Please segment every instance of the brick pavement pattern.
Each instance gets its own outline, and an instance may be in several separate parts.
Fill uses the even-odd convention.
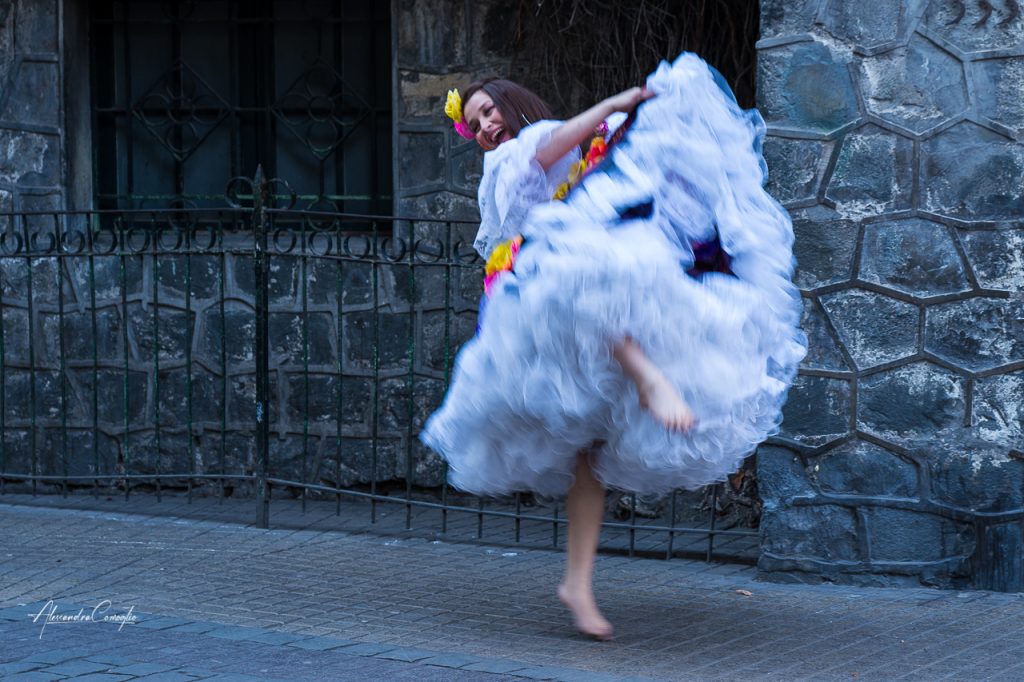
[[[197,500],[183,514],[139,496],[130,508],[118,500],[4,495],[0,500],[0,678],[7,680],[345,680],[370,679],[463,680],[559,679],[564,680],[663,679],[676,680],[1024,680],[1024,594],[772,584],[758,582],[753,567],[600,555],[595,586],[603,609],[617,627],[614,643],[589,642],[574,634],[553,592],[563,566],[561,552],[449,542],[412,535],[396,536],[303,528],[298,520],[266,531],[226,520],[231,501]],[[114,613],[134,609],[140,620],[119,630],[114,623],[52,623],[44,629],[31,618],[49,599],[65,614],[109,600]]]

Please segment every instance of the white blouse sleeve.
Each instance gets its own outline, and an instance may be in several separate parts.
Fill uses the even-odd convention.
[[[540,121],[521,130],[517,136],[485,154],[483,174],[478,193],[481,221],[473,247],[485,258],[495,246],[519,233],[521,224],[532,207],[551,200],[559,183],[565,181],[566,171],[562,163],[557,163],[559,174],[554,166],[548,174],[535,159],[537,150],[546,145],[554,131],[562,124],[558,121]]]

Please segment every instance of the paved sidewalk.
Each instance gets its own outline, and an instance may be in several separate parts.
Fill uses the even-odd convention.
[[[196,500],[187,519],[160,506],[160,517],[128,512],[119,500],[84,505],[73,498],[4,495],[0,500],[0,677],[4,680],[370,680],[661,679],[684,680],[1024,680],[1023,595],[914,589],[866,589],[761,583],[750,566],[599,556],[596,586],[603,609],[618,628],[615,642],[590,642],[574,635],[553,593],[563,558],[560,552],[444,542],[425,538],[306,529],[260,529],[223,521],[216,500]],[[45,622],[46,607],[63,616],[87,615],[108,600],[107,615],[136,616],[135,622]]]

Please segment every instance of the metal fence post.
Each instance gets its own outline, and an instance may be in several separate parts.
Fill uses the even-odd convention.
[[[267,261],[268,235],[266,204],[269,197],[269,185],[266,180],[261,165],[256,171],[253,183],[254,198],[252,227],[253,231],[255,283],[254,299],[255,309],[255,388],[256,445],[256,496],[257,504],[256,525],[265,529],[269,527],[269,513],[270,493],[267,480],[269,476],[269,370],[268,292],[269,270]]]

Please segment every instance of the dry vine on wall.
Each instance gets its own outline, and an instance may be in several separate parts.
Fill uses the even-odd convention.
[[[578,112],[601,98],[642,82],[661,59],[669,59],[683,51],[696,52],[720,71],[732,87],[740,104],[746,108],[754,106],[756,54],[755,45],[759,29],[759,5],[757,0],[519,0],[514,44],[515,55],[511,75],[548,98],[558,114],[565,116]]]

